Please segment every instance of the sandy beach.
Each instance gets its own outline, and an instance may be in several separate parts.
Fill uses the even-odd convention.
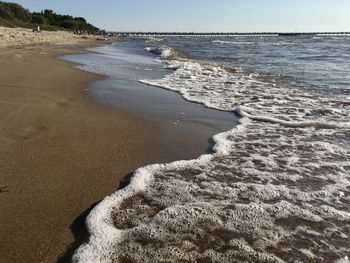
[[[349,1],[320,2],[317,6],[296,1],[281,4],[271,0],[250,2],[238,1],[182,1],[165,3],[132,1],[72,1],[65,5],[62,1],[0,1],[0,263],[207,263],[258,262],[350,262],[350,91],[349,43],[350,39]]]
[[[28,35],[17,36],[18,42],[4,42],[2,37],[0,53],[0,189],[1,204],[0,209],[1,218],[0,231],[1,240],[0,257],[2,262],[68,262],[71,254],[84,236],[82,232],[85,217],[91,206],[117,189],[121,178],[132,172],[137,168],[150,163],[171,161],[179,158],[184,151],[176,147],[172,150],[168,146],[178,144],[168,136],[167,142],[160,143],[162,136],[156,124],[131,115],[123,111],[94,102],[87,98],[86,90],[87,84],[102,77],[72,68],[72,64],[55,59],[58,55],[82,52],[74,48],[60,48],[47,43],[55,40],[41,42],[26,39]],[[58,36],[61,44],[94,45],[96,41],[76,40],[74,35],[64,39]],[[198,155],[198,149],[188,150],[185,157]],[[5,29],[16,32],[20,29]],[[180,137],[184,145],[187,141]],[[0,32],[4,35],[4,27]],[[27,43],[31,45],[15,44]]]
[[[92,35],[85,35],[83,36],[79,35],[75,35],[71,32],[65,31],[48,31],[34,32],[30,29],[22,28],[8,28],[0,26],[0,48],[9,47],[19,47],[31,45],[37,45],[52,44],[57,45],[85,43],[88,41],[96,40],[97,37]]]
[[[147,149],[154,130],[149,124],[119,111],[96,104],[85,98],[84,89],[88,82],[98,79],[98,76],[72,69],[70,64],[54,59],[56,55],[73,51],[44,47],[40,48],[27,47],[19,49],[2,49],[0,57],[1,70],[0,75],[0,119],[0,151],[1,219],[0,234],[2,238],[0,252],[2,262],[54,262],[58,257],[74,239],[69,227],[77,217],[93,204],[117,188],[119,179],[138,167],[151,161]]]

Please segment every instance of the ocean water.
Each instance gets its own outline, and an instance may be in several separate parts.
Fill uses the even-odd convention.
[[[204,105],[209,108],[230,112],[239,117],[239,124],[224,132],[214,136],[214,153],[203,155],[194,160],[152,165],[138,169],[127,187],[104,199],[88,216],[87,225],[91,235],[89,241],[78,249],[73,257],[76,262],[319,262],[347,262],[350,253],[350,37],[234,37],[230,38],[168,37],[130,40],[137,54],[146,55],[162,69],[162,74],[146,73],[135,76],[139,83],[178,92],[186,100]],[[104,71],[90,65],[89,70]]]

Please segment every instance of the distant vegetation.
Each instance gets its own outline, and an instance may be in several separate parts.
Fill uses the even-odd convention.
[[[84,18],[80,17],[73,17],[68,15],[64,15],[56,14],[54,11],[46,9],[40,12],[34,12],[32,13],[27,9],[18,4],[5,2],[0,1],[0,26],[15,27],[17,26],[31,28],[39,25],[42,29],[49,30],[65,29],[74,31],[79,32],[96,33],[99,29],[91,24],[88,23]]]

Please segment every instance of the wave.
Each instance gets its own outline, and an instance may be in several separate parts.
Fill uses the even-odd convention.
[[[326,59],[338,59],[339,57],[340,56],[332,55],[324,55],[314,56],[311,55],[307,56],[301,56],[296,58],[296,59],[303,60],[321,60],[319,61]]]
[[[189,58],[188,57],[185,53],[165,45],[160,45],[162,46],[151,47],[147,47],[144,49],[148,52],[160,56],[156,59],[160,62],[161,62],[167,59],[176,60],[186,60]],[[170,64],[168,69],[170,69]],[[175,65],[176,64],[172,65],[174,67]]]
[[[350,251],[348,243],[350,218],[350,193],[349,188],[350,150],[348,143],[350,137],[349,110],[341,96],[325,97],[312,91],[259,80],[254,74],[246,74],[242,71],[229,71],[219,66],[190,60],[162,59],[164,66],[172,71],[162,79],[152,80],[140,80],[141,83],[178,92],[187,100],[220,110],[235,112],[242,117],[238,126],[226,132],[214,136],[214,153],[194,160],[152,165],[138,169],[127,187],[104,199],[88,216],[87,225],[91,236],[88,243],[80,247],[74,255],[74,262],[161,262],[166,258],[168,262],[230,262],[237,261],[272,262],[325,260],[329,261],[344,260]]]
[[[266,116],[258,116],[252,115],[246,112],[245,112],[239,108],[238,107],[235,111],[239,116],[243,117],[247,117],[253,120],[274,123],[282,125],[289,127],[298,128],[307,128],[312,127],[322,129],[335,129],[348,128],[350,127],[350,123],[330,123],[318,121],[288,121]]]
[[[115,253],[110,250],[110,244],[117,244],[123,242],[125,238],[126,231],[115,228],[113,221],[110,215],[113,214],[113,210],[122,205],[123,201],[133,197],[146,189],[154,179],[154,174],[163,170],[174,169],[203,165],[209,162],[215,156],[221,156],[227,154],[227,147],[225,138],[229,133],[224,133],[214,136],[213,140],[215,141],[214,154],[209,155],[204,155],[197,159],[188,161],[177,161],[167,164],[155,164],[140,168],[135,172],[131,181],[127,187],[104,199],[88,216],[86,222],[89,232],[91,236],[88,244],[82,245],[74,255],[73,261],[78,262],[108,262],[111,258],[110,252]]]
[[[272,46],[292,46],[301,45],[296,41],[289,41],[287,42],[277,42],[272,44]]]
[[[217,40],[213,40],[212,43],[218,44],[222,44],[222,45],[226,44],[231,45],[254,45],[255,43],[255,42],[239,41],[229,41]]]
[[[318,102],[318,95],[307,94],[305,91],[295,87],[289,90],[290,95],[296,95],[299,97],[293,100],[286,92],[286,90],[276,86],[276,84],[261,81],[256,78],[260,74],[252,74],[246,75],[244,71],[233,70],[229,71],[217,65],[203,64],[193,61],[184,61],[173,60],[169,61],[164,61],[166,68],[173,69],[177,71],[160,80],[139,80],[139,82],[149,85],[179,92],[188,101],[204,104],[206,107],[220,110],[229,111],[235,110],[239,115],[266,122],[278,123],[286,126],[300,128],[310,127],[321,128],[345,128],[349,126],[348,119],[343,119],[340,123],[333,122],[337,117],[333,120],[324,120],[322,115],[319,121],[306,119],[314,116],[307,117],[308,113],[316,110],[320,108],[327,112],[327,106],[328,106],[328,111],[337,115],[338,109],[330,106],[334,101],[329,99],[329,105],[326,106],[324,100]],[[343,99],[338,98],[338,102],[342,108],[343,115],[347,113],[342,104],[346,104]],[[309,109],[299,109],[300,102],[305,104]],[[287,120],[283,119],[295,114],[295,120]],[[266,94],[266,90],[269,90],[270,94]],[[255,96],[256,100],[252,100]]]
[[[160,47],[146,47],[145,50],[156,55],[158,55],[162,58],[168,58],[172,56],[173,52],[173,50],[171,48],[164,46]]]
[[[146,41],[146,43],[157,43],[162,42],[165,40],[163,38],[153,37],[149,37]]]

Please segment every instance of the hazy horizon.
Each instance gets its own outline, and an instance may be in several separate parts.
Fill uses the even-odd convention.
[[[126,1],[114,0],[89,1],[77,0],[73,2],[66,0],[57,1],[51,0],[44,1],[24,0],[5,1],[8,2],[16,2],[33,11],[39,11],[43,9],[51,9],[58,13],[84,17],[91,23],[101,28],[114,31],[191,32],[329,32],[350,31],[350,17],[347,12],[350,8],[350,1],[342,0],[331,1],[327,0],[317,0],[304,1],[298,0],[290,1],[268,0],[263,1],[255,0],[246,1],[240,0],[223,0],[219,1],[207,0],[180,0],[176,1],[164,0],[132,0]]]

